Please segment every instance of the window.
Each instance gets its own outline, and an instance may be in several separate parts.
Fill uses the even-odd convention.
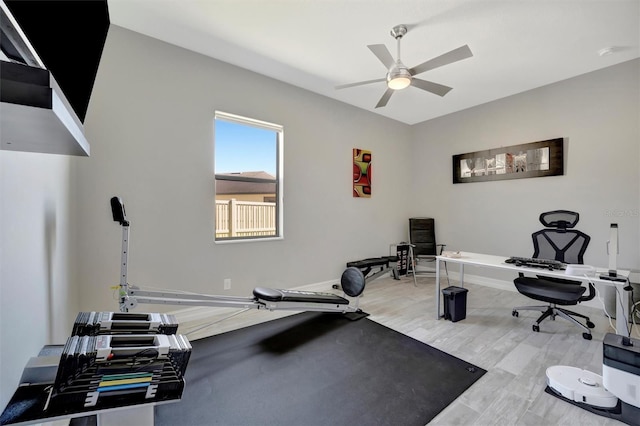
[[[216,112],[214,134],[215,213],[215,241],[250,240],[282,237],[282,178],[283,126],[220,112]]]

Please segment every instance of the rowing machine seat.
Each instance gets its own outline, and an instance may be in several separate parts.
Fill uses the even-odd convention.
[[[272,302],[290,302],[313,303],[321,303],[343,305],[348,305],[349,301],[343,297],[330,293],[290,290],[265,288],[261,287],[258,287],[253,290],[253,294],[257,299]]]

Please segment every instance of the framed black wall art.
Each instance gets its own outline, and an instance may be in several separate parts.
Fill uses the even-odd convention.
[[[563,138],[547,140],[462,154],[453,155],[453,184],[462,183],[527,178],[564,175]]]

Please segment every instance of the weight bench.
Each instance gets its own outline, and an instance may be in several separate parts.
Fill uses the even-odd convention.
[[[354,267],[359,269],[363,274],[367,282],[375,280],[386,273],[391,272],[394,279],[399,280],[398,272],[395,264],[398,260],[397,256],[382,256],[384,257],[370,258],[346,263],[347,267]],[[379,271],[373,271],[378,267]],[[390,266],[393,261],[394,265]]]
[[[365,283],[372,281],[387,273],[391,272],[394,279],[399,280],[399,274],[395,264],[396,264],[398,260],[397,256],[382,256],[384,257],[370,258],[346,263],[348,269],[350,268],[359,271],[364,278]],[[336,289],[340,288],[340,284],[336,284],[332,287]],[[393,262],[393,266],[389,264]]]

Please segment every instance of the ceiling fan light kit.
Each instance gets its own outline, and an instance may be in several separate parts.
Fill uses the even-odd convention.
[[[387,78],[387,84],[390,89],[396,90],[400,90],[410,86],[412,77],[408,69],[404,68],[396,67],[389,71]]]
[[[379,82],[386,81],[387,85],[387,89],[377,104],[375,108],[385,107],[394,91],[403,89],[409,86],[411,86],[424,90],[442,97],[452,89],[451,87],[420,79],[414,77],[415,75],[473,56],[472,52],[467,45],[458,48],[411,68],[406,67],[401,61],[400,56],[400,42],[402,38],[407,32],[407,27],[404,25],[397,25],[391,29],[390,33],[397,41],[397,59],[394,60],[391,54],[385,45],[381,44],[367,46],[377,58],[381,61],[388,71],[385,78],[365,81],[336,86],[336,89],[340,89]]]

